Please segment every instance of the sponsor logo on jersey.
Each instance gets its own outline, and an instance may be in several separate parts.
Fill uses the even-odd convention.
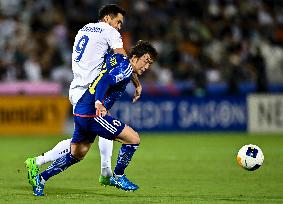
[[[111,57],[110,60],[110,64],[111,66],[115,66],[117,64],[117,60],[116,57]]]
[[[124,78],[122,73],[118,74],[120,75],[115,76],[116,80],[116,84],[117,83],[123,80],[123,78]]]

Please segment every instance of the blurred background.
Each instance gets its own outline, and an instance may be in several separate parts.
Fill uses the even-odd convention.
[[[141,80],[143,84],[143,95],[139,102],[132,106],[131,99],[134,92],[133,86],[129,86],[125,97],[114,106],[111,113],[140,131],[260,131],[283,132],[283,0],[245,0],[241,1],[231,0],[144,0],[103,1],[95,0],[0,0],[0,121],[0,134],[59,134],[72,132],[72,119],[71,108],[67,99],[69,85],[73,77],[71,67],[71,57],[73,42],[77,31],[88,23],[97,21],[98,10],[103,4],[116,3],[127,11],[122,32],[124,46],[127,51],[139,39],[151,41],[159,52],[159,59]]]

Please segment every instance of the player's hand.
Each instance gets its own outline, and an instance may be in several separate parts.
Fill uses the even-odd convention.
[[[104,116],[107,114],[107,110],[106,109],[103,105],[102,103],[97,103],[96,101],[95,105],[96,111],[96,115],[99,116],[103,117]]]
[[[131,79],[135,87],[135,93],[133,99],[132,103],[133,102],[134,103],[140,98],[142,90],[142,86],[140,82],[137,74],[133,73],[132,76],[132,78]]]
[[[142,86],[141,85],[137,87],[136,86],[135,93],[133,99],[133,101],[131,102],[135,103],[141,96],[142,90]]]

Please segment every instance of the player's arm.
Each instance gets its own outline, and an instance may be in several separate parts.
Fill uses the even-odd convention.
[[[105,74],[98,83],[95,90],[95,96],[96,102],[95,100],[96,115],[101,116],[103,116],[102,117],[106,115],[107,111],[105,107],[102,103],[102,102],[105,97],[107,91],[113,82],[113,81],[109,74]]]
[[[135,88],[135,93],[133,99],[132,103],[133,102],[134,103],[140,98],[142,91],[142,86],[138,78],[138,76],[135,72],[134,74],[133,72],[131,80],[134,85],[136,89]]]
[[[99,81],[96,86],[95,91],[95,100],[96,115],[101,116],[105,116],[107,112],[106,108],[102,103],[103,99],[106,98],[106,93],[110,86],[115,84],[119,82],[118,79],[121,74],[119,74],[119,68],[116,68],[115,70],[110,73],[106,73]]]
[[[113,49],[114,53],[118,53],[127,56],[127,54],[123,47],[123,44],[121,36],[119,32],[115,30],[113,30],[110,35],[109,40],[110,47]],[[137,101],[140,98],[142,90],[142,86],[139,80],[137,75],[135,74],[133,74],[131,80],[135,87],[136,88],[135,93],[133,99],[133,103]]]
[[[127,56],[127,54],[123,47],[123,43],[121,35],[117,30],[113,29],[112,28],[109,32],[109,33],[104,34],[107,36],[107,42],[110,47],[114,52],[114,53],[118,54],[122,54],[126,56]]]

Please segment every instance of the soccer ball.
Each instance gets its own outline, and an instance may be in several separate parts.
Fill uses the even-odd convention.
[[[249,145],[244,145],[239,151],[237,155],[237,161],[240,166],[249,171],[253,171],[257,169],[262,165],[264,160],[264,156],[262,151],[258,146],[251,144],[247,144]]]

